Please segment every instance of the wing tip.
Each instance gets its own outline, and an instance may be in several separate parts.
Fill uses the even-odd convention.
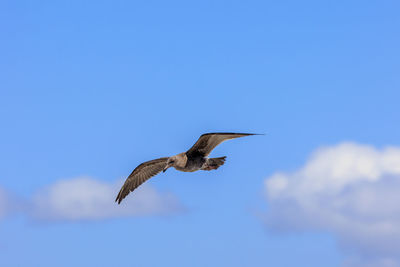
[[[115,200],[115,202],[119,205],[124,198],[124,195],[123,197],[121,193],[122,191],[122,187],[121,189],[117,196]]]
[[[220,135],[218,134],[225,135],[229,134],[234,135],[242,135],[246,136],[257,135],[267,135],[264,133],[243,133],[227,132],[212,132],[210,133],[206,133],[201,135],[201,136],[214,135]]]
[[[119,205],[121,201],[122,200],[118,197],[120,196],[118,195],[115,200],[115,202]]]

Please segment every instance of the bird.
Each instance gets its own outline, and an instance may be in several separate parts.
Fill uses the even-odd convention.
[[[248,133],[238,133],[220,132],[218,133],[208,133],[202,134],[193,146],[189,150],[170,157],[164,157],[144,162],[137,166],[127,178],[120,190],[115,200],[119,204],[129,193],[133,191],[146,181],[161,172],[165,172],[168,168],[173,167],[179,171],[188,172],[192,172],[200,170],[204,170],[208,171],[217,169],[225,163],[226,156],[214,158],[209,158],[208,156],[214,148],[224,141],[241,137],[256,135],[260,134]]]

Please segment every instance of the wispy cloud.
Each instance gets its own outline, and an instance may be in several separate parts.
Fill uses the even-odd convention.
[[[120,180],[114,183],[109,183],[89,177],[78,177],[76,178],[66,179],[60,180],[52,184],[38,190],[30,198],[26,199],[19,198],[14,196],[12,204],[8,193],[0,187],[0,219],[12,213],[22,213],[32,219],[42,221],[90,221],[123,217],[130,217],[160,215],[171,215],[183,212],[185,209],[176,196],[170,193],[160,192],[147,184],[142,185],[130,195],[118,206],[114,200],[124,180]]]
[[[390,147],[380,150],[370,146],[351,143],[344,143],[336,146],[320,148],[312,156],[303,167],[292,173],[276,173],[265,180],[265,186],[269,208],[266,218],[266,222],[269,227],[276,230],[327,230],[335,233],[342,248],[350,255],[344,264],[346,266],[380,266],[385,267],[400,266],[400,148]]]
[[[88,177],[77,178],[61,180],[49,186],[38,191],[33,197],[31,202],[32,208],[29,214],[35,219],[46,220],[63,220],[67,221],[86,220],[93,220],[122,217],[153,215],[167,215],[181,212],[183,208],[181,204],[175,196],[169,193],[160,193],[150,186],[145,184],[140,187],[132,194],[123,201],[121,205],[117,205],[114,200],[123,181],[112,184],[104,182]]]

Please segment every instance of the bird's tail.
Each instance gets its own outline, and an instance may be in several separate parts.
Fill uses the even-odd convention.
[[[224,157],[214,158],[208,158],[206,162],[205,166],[203,166],[202,170],[213,170],[217,169],[225,163],[226,157],[225,155]]]

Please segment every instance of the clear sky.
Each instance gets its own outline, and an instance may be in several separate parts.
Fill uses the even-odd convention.
[[[380,214],[382,206],[391,207],[396,196],[387,201],[383,197],[399,187],[400,116],[400,5],[397,1],[56,1],[0,1],[0,266],[174,266],[303,266],[308,267],[355,266],[399,266],[400,222],[396,207]],[[143,188],[130,195],[122,207],[112,203],[121,183],[137,165],[144,161],[185,151],[204,133],[218,131],[253,132],[267,134],[228,141],[216,148],[211,155],[228,157],[225,165],[213,172],[182,173],[172,169],[148,181]],[[364,244],[376,241],[393,245],[385,250]],[[314,179],[330,182],[314,188]],[[360,229],[375,229],[353,234],[355,225]],[[337,158],[344,159],[342,165],[337,165]],[[370,181],[378,181],[375,188]]]

